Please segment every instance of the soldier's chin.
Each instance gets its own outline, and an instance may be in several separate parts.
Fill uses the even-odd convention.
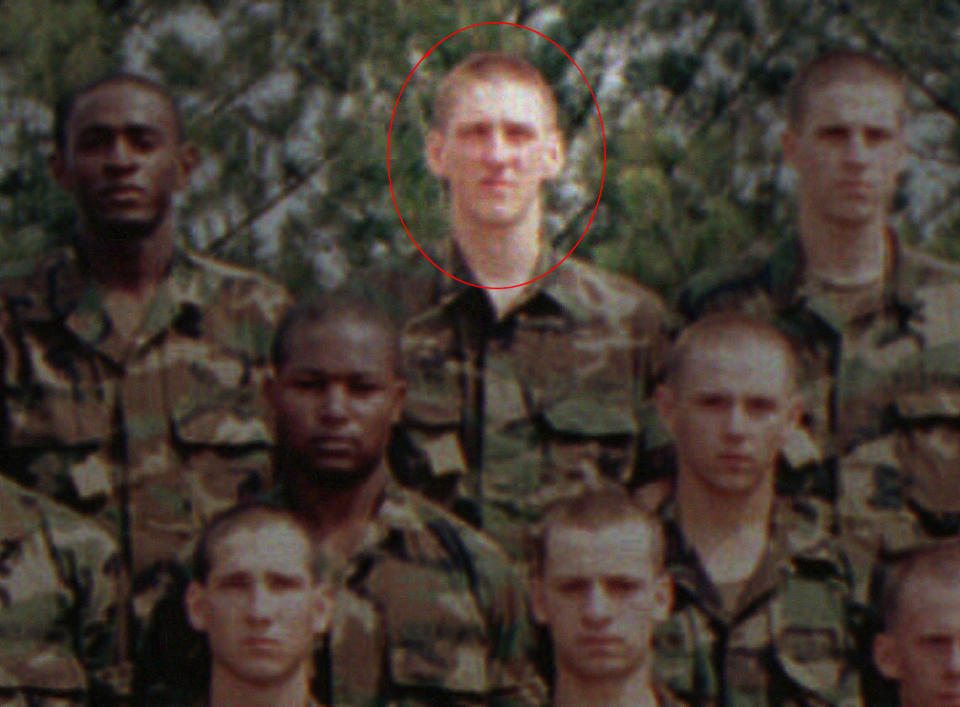
[[[113,218],[107,217],[94,221],[95,231],[100,237],[108,240],[125,241],[134,241],[146,239],[155,232],[160,222],[159,218],[153,218],[117,217]]]
[[[377,465],[363,466],[325,463],[316,465],[312,468],[311,481],[317,485],[332,490],[347,490],[357,487],[367,480],[377,470]]]

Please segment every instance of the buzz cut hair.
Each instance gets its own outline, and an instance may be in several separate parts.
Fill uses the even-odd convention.
[[[529,552],[534,576],[544,577],[547,570],[550,534],[561,528],[597,531],[623,523],[635,523],[643,528],[649,543],[649,555],[657,575],[665,571],[666,541],[662,522],[622,488],[610,486],[602,488],[589,490],[579,495],[557,501],[549,506],[543,519],[538,526],[529,536]]]
[[[275,373],[279,373],[290,358],[292,340],[295,334],[304,329],[330,322],[342,323],[359,323],[372,325],[382,332],[388,343],[392,372],[399,377],[403,377],[400,329],[397,322],[367,297],[355,292],[344,290],[337,290],[321,296],[317,296],[291,306],[282,317],[276,329],[271,348],[271,363]]]
[[[304,537],[310,549],[309,573],[315,584],[322,582],[325,575],[326,564],[322,555],[313,542],[309,526],[303,518],[292,510],[273,504],[261,501],[248,501],[231,507],[213,516],[202,530],[195,546],[192,561],[192,579],[202,584],[206,584],[216,561],[217,546],[225,539],[240,530],[249,530],[278,525],[285,525],[293,529]]]
[[[504,52],[476,52],[471,54],[451,69],[441,81],[434,99],[432,117],[432,129],[442,131],[446,128],[463,88],[472,82],[506,79],[527,85],[537,90],[546,108],[552,129],[557,127],[558,104],[555,93],[540,71],[529,61],[519,56]]]
[[[879,81],[887,83],[897,88],[901,94],[900,116],[902,122],[905,112],[905,99],[906,83],[902,73],[880,58],[865,51],[847,48],[840,48],[823,53],[800,70],[789,84],[787,91],[787,119],[791,128],[798,129],[802,127],[807,115],[809,100],[813,93],[838,80],[853,80],[859,83],[875,82]]]
[[[904,606],[918,583],[924,580],[952,588],[960,597],[960,538],[951,538],[912,548],[892,558],[882,588],[880,606],[884,630],[889,630],[895,627],[900,619]]]
[[[102,87],[118,84],[127,84],[150,91],[161,97],[168,104],[174,118],[176,134],[174,139],[181,144],[185,138],[185,127],[181,111],[175,97],[167,87],[155,80],[140,74],[125,72],[117,72],[100,77],[61,97],[54,106],[54,141],[56,150],[62,154],[67,150],[69,124],[76,106],[80,99]]]
[[[790,384],[795,386],[799,383],[800,365],[795,346],[783,332],[772,324],[753,316],[738,312],[718,312],[707,315],[684,328],[674,342],[666,362],[664,380],[666,384],[675,390],[680,386],[685,369],[693,352],[714,347],[720,341],[731,341],[738,342],[746,340],[756,343],[764,343],[782,352],[788,368]]]

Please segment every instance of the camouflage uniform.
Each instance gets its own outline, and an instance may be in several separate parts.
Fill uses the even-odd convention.
[[[847,563],[830,536],[827,509],[816,502],[778,499],[773,507],[769,553],[744,586],[733,611],[723,605],[720,595],[691,547],[681,534],[675,502],[670,499],[658,510],[666,525],[668,544],[668,564],[676,586],[673,616],[657,630],[657,672],[678,695],[696,705],[758,706],[859,705],[858,674],[852,669],[853,647],[849,622],[851,580]]]
[[[95,523],[4,479],[0,479],[0,705],[13,707],[96,704],[109,704],[109,694],[123,676],[123,671],[117,669],[115,650],[119,563],[116,545],[107,532]]]
[[[65,247],[32,262],[4,266],[0,272],[0,347],[3,381],[2,472],[29,486],[105,523],[116,536],[134,595],[132,610],[138,618],[146,617],[164,579],[160,568],[188,543],[206,516],[236,501],[239,490],[257,491],[268,476],[270,436],[259,393],[275,319],[288,300],[283,289],[252,273],[183,251],[175,252],[168,276],[158,288],[131,340],[124,340],[112,326],[97,289],[73,250]],[[125,644],[133,640],[127,612]]]
[[[658,297],[647,289],[571,257],[555,271],[533,283],[504,319],[497,322],[485,290],[459,283],[436,270],[418,254],[419,264],[403,271],[402,282],[385,290],[396,294],[392,306],[417,315],[408,320],[403,343],[408,390],[404,421],[407,431],[426,458],[427,476],[411,483],[493,535],[514,557],[521,556],[524,530],[539,517],[544,504],[604,480],[633,481],[636,451],[652,445],[648,433],[653,408],[648,403],[652,377],[661,357],[667,325],[666,311]],[[468,281],[471,276],[461,261],[450,255],[438,260],[448,272]],[[547,250],[536,269],[543,273],[562,259],[560,254]]]
[[[541,705],[546,694],[529,658],[532,638],[524,585],[501,550],[489,539],[439,507],[390,480],[383,500],[355,553],[349,559],[337,590],[328,657],[322,663],[329,676],[332,705]]]
[[[906,471],[913,500],[933,513],[960,511],[960,426],[956,425],[960,402],[960,268],[900,246],[891,232],[888,274],[875,296],[859,302],[850,299],[846,310],[837,298],[805,280],[802,250],[796,238],[781,243],[770,256],[753,258],[693,278],[680,296],[679,310],[691,319],[722,308],[744,310],[772,320],[796,341],[804,370],[809,411],[804,431],[788,445],[787,456],[795,467],[823,460],[827,470],[816,490],[831,499],[837,494],[836,460],[860,445],[894,432],[911,459]]]

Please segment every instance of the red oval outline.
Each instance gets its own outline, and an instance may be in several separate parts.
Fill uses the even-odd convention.
[[[416,64],[403,83],[392,113],[388,132],[386,157],[388,181],[396,212],[405,231],[422,255],[435,267],[446,275],[457,281],[469,286],[485,289],[509,289],[526,285],[542,278],[554,271],[568,259],[580,244],[590,227],[598,209],[603,190],[607,157],[606,152],[605,134],[602,117],[598,101],[582,69],[562,47],[549,37],[538,31],[524,25],[502,21],[491,21],[466,26],[449,34],[431,47]],[[577,69],[587,86],[596,108],[600,125],[603,156],[600,188],[595,205],[583,233],[567,254],[555,265],[545,272],[525,282],[506,286],[485,286],[459,279],[436,264],[419,245],[409,230],[401,214],[392,182],[390,162],[390,142],[396,114],[401,99],[406,86],[421,64],[438,46],[451,37],[466,30],[486,25],[506,25],[524,29],[534,33],[547,40],[557,47]]]

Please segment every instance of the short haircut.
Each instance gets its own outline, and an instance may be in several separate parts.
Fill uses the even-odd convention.
[[[477,52],[470,55],[447,73],[441,81],[434,100],[432,119],[432,127],[436,130],[442,130],[446,128],[452,114],[461,90],[466,84],[475,81],[489,81],[499,79],[509,79],[535,88],[540,94],[546,108],[550,120],[554,127],[557,125],[557,100],[552,88],[537,68],[527,60],[512,54],[501,52]]]
[[[120,72],[101,77],[60,98],[55,105],[54,114],[54,137],[56,150],[62,154],[67,148],[69,123],[77,103],[83,97],[102,87],[117,84],[127,84],[148,90],[160,96],[168,103],[175,120],[176,140],[181,143],[185,136],[185,129],[181,111],[174,96],[167,87],[154,80],[139,74]]]
[[[260,501],[250,501],[241,503],[214,515],[201,532],[194,549],[192,567],[192,579],[205,585],[213,567],[216,547],[220,542],[238,530],[247,529],[258,529],[268,525],[284,524],[303,534],[310,548],[310,562],[309,571],[314,582],[319,582],[323,579],[325,566],[321,553],[315,548],[311,538],[311,531],[305,520],[293,511],[280,506]]]
[[[551,532],[559,528],[568,528],[595,531],[623,523],[635,523],[643,527],[649,538],[651,559],[658,574],[665,569],[666,542],[662,522],[622,488],[607,487],[599,489],[591,489],[577,496],[561,500],[551,505],[537,529],[530,536],[530,554],[534,576],[542,577],[546,574],[549,537]]]
[[[808,102],[811,94],[839,79],[853,79],[859,82],[886,82],[905,92],[905,83],[903,75],[884,61],[869,53],[851,49],[835,49],[819,56],[799,71],[790,83],[787,93],[787,116],[789,125],[795,129],[800,128],[806,116]]]
[[[387,338],[393,373],[402,378],[402,363],[400,331],[396,321],[366,298],[356,293],[345,291],[336,291],[325,295],[311,298],[289,308],[281,319],[274,336],[271,351],[271,362],[275,372],[279,372],[290,358],[290,347],[293,336],[302,329],[331,322],[342,323],[362,323],[377,327]]]
[[[736,312],[719,312],[707,315],[684,328],[675,341],[668,356],[665,369],[665,383],[675,389],[679,385],[687,362],[692,352],[713,347],[720,340],[738,341],[747,340],[766,343],[783,352],[788,369],[789,379],[792,385],[797,385],[800,367],[795,347],[787,336],[772,324],[747,314]]]
[[[954,587],[960,599],[960,538],[951,538],[913,548],[893,558],[883,584],[880,606],[884,628],[888,630],[896,625],[902,612],[904,602],[911,594],[911,585],[923,579]]]

